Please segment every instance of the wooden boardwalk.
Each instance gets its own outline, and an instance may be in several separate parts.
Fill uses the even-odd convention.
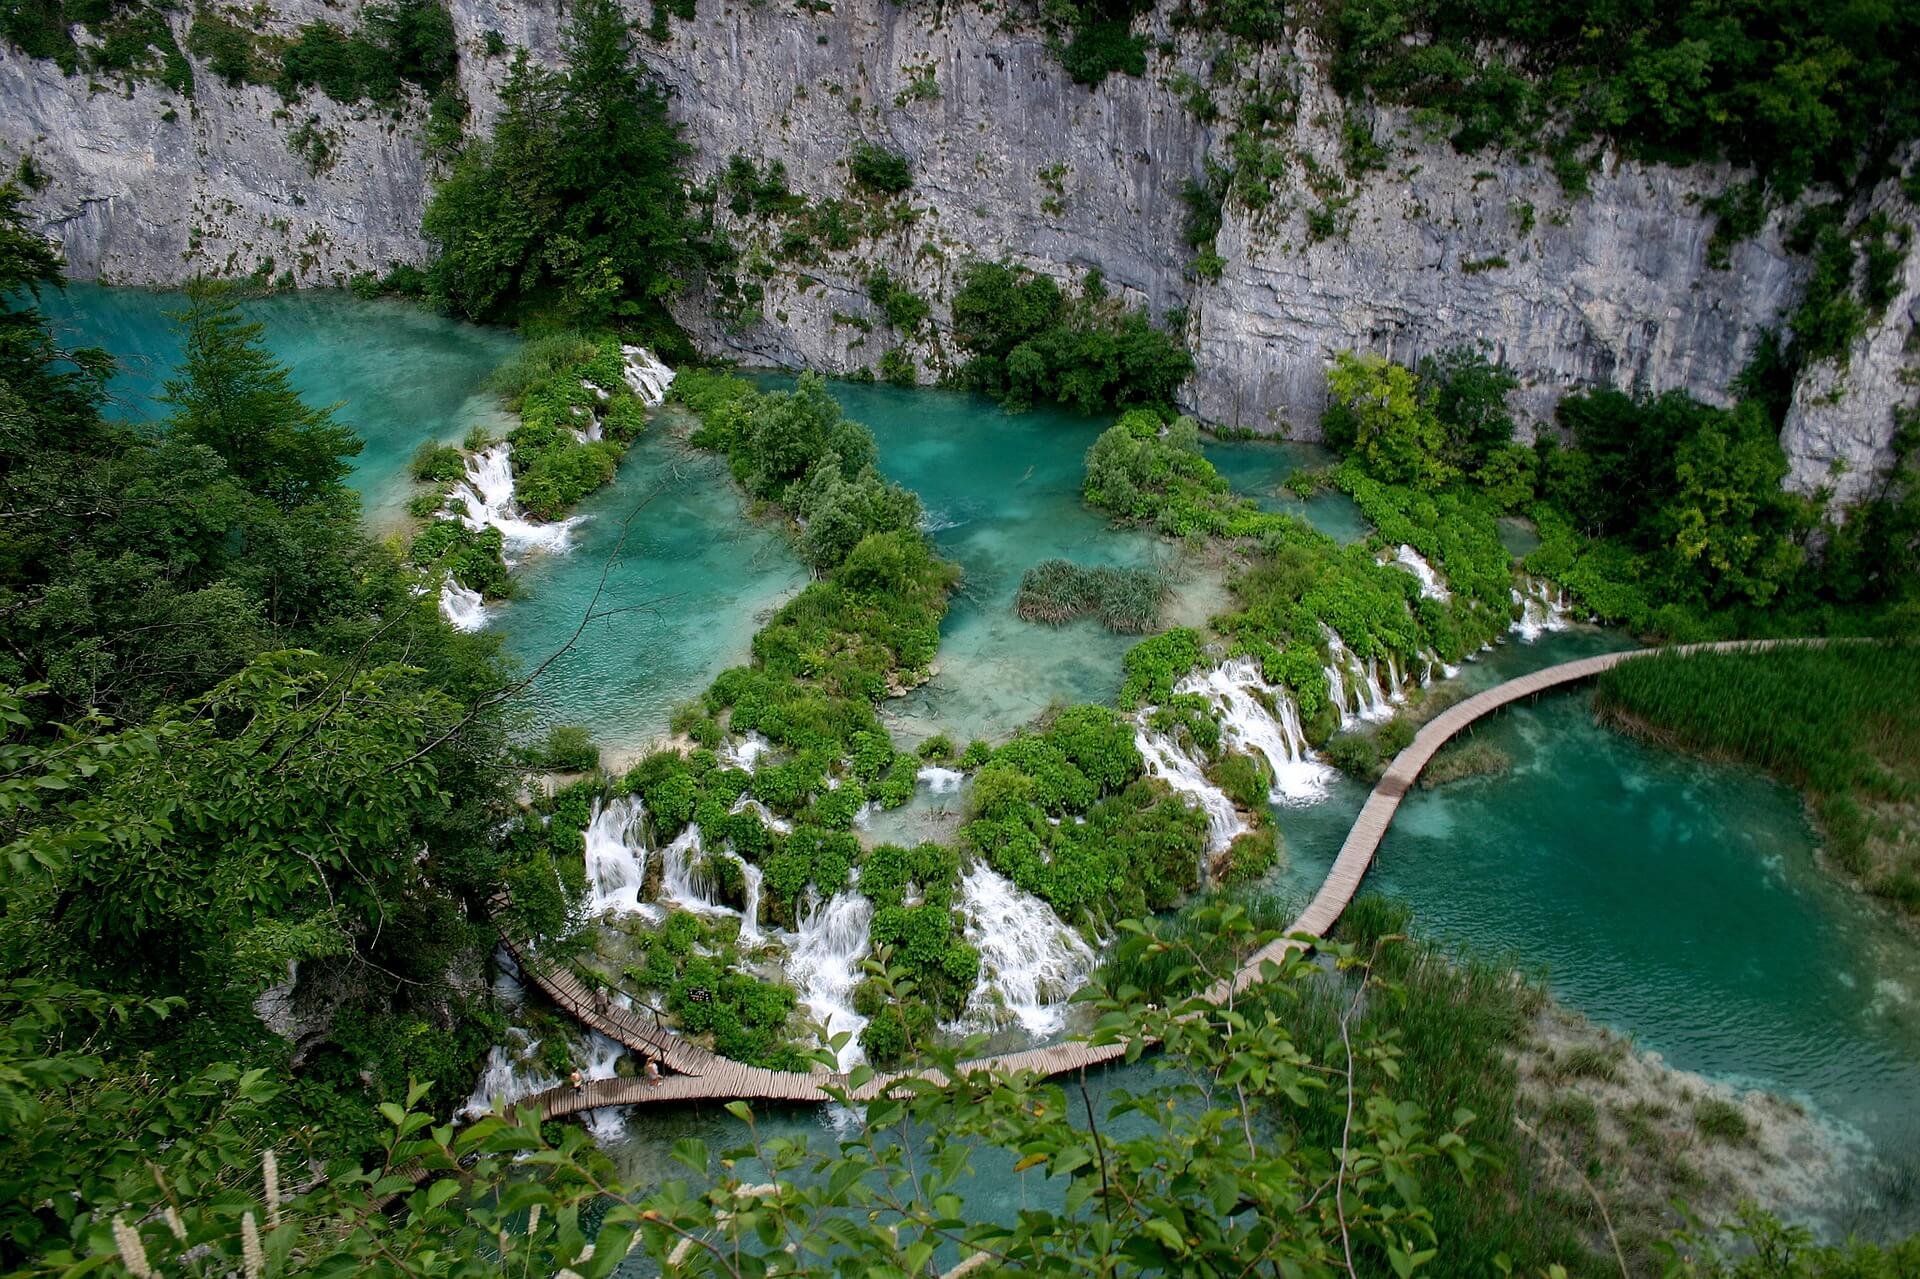
[[[723,1058],[685,1041],[647,1015],[616,1007],[599,1009],[587,987],[569,971],[533,958],[509,940],[505,942],[526,975],[576,1019],[646,1058],[658,1060],[664,1073],[658,1081],[618,1078],[589,1082],[579,1089],[564,1085],[522,1100],[519,1105],[536,1107],[545,1119],[607,1106],[737,1099],[816,1103],[831,1100],[825,1088],[846,1089],[847,1076],[822,1070],[811,1073],[772,1071]],[[1205,995],[1217,1004],[1261,981],[1268,967],[1327,934],[1353,899],[1403,797],[1435,753],[1454,736],[1483,717],[1513,703],[1596,676],[1622,662],[1658,652],[1756,649],[1821,641],[1785,640],[1737,642],[1615,652],[1560,664],[1497,685],[1446,709],[1423,726],[1377,782],[1316,895],[1280,938],[1253,954],[1230,979],[1216,983]],[[1126,1053],[1126,1043],[1095,1046],[1080,1040],[969,1061],[961,1067],[1008,1073],[1064,1074],[1117,1060]],[[870,1100],[902,1080],[929,1077],[917,1071],[877,1076],[852,1094],[853,1100]]]

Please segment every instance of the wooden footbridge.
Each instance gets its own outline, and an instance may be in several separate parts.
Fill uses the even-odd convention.
[[[678,1037],[647,1013],[601,1002],[571,971],[541,960],[507,940],[507,946],[529,980],[583,1024],[660,1065],[660,1079],[613,1078],[551,1089],[517,1103],[537,1107],[543,1118],[564,1116],[600,1107],[673,1102],[744,1099],[815,1103],[832,1100],[825,1089],[847,1090],[847,1075],[818,1069],[811,1073],[767,1070],[721,1057]],[[1327,934],[1354,897],[1404,795],[1439,748],[1479,719],[1512,703],[1598,675],[1624,661],[1664,651],[1741,650],[1820,641],[1787,641],[1729,643],[1615,652],[1558,664],[1499,684],[1446,709],[1419,729],[1412,743],[1395,757],[1372,791],[1316,895],[1281,937],[1251,956],[1230,979],[1218,982],[1205,993],[1216,1004],[1260,981],[1269,967]],[[969,1061],[962,1068],[1053,1076],[1117,1060],[1127,1052],[1125,1042],[1096,1046],[1080,1040]],[[903,1079],[929,1077],[920,1071],[878,1075],[850,1094],[854,1100],[872,1100]]]

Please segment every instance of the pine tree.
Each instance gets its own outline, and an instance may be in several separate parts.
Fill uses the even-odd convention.
[[[333,495],[350,470],[348,460],[364,446],[350,428],[334,420],[333,409],[308,407],[290,384],[288,370],[263,346],[263,325],[246,320],[225,285],[199,281],[189,288],[189,306],[172,316],[185,338],[185,358],[178,377],[167,380],[162,401],[174,409],[169,422],[174,437],[211,448],[249,489],[287,510]]]

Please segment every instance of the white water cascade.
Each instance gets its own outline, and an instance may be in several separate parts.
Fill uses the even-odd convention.
[[[965,775],[961,771],[945,767],[928,765],[921,767],[916,774],[916,783],[926,786],[933,795],[952,794],[958,792],[965,780]]]
[[[772,749],[771,743],[757,732],[750,731],[738,742],[731,739],[723,743],[718,753],[721,761],[728,767],[753,772],[760,758]]]
[[[617,1063],[626,1051],[624,1046],[596,1031],[588,1031],[587,1058],[580,1068],[585,1081],[591,1081],[614,1078],[617,1073]],[[599,1107],[586,1113],[586,1128],[596,1142],[605,1145],[620,1140],[624,1135],[628,1107]]]
[[[750,795],[742,794],[729,809],[729,814],[734,815],[749,811],[753,812],[768,829],[781,834],[790,834],[793,829],[793,822],[774,813],[763,803]]]
[[[648,407],[656,407],[663,403],[668,389],[675,377],[675,370],[660,361],[647,349],[634,345],[622,345],[622,352],[625,361],[624,378],[629,387]]]
[[[697,914],[737,918],[741,921],[740,940],[752,946],[764,938],[758,923],[763,879],[761,868],[746,861],[729,846],[712,855],[731,861],[741,869],[743,880],[743,909],[736,909],[719,900],[720,888],[707,870],[708,857],[697,825],[690,824],[660,852],[661,866],[660,898]]]
[[[1233,802],[1222,790],[1208,779],[1199,763],[1168,735],[1150,731],[1143,722],[1151,711],[1141,715],[1142,722],[1136,727],[1135,744],[1141,755],[1148,774],[1163,780],[1173,791],[1191,798],[1206,815],[1209,829],[1208,850],[1212,854],[1225,851],[1236,837],[1250,829]]]
[[[977,863],[963,876],[960,907],[966,940],[980,952],[980,976],[968,1002],[963,1021],[989,1029],[1006,1023],[1010,1015],[1030,1036],[1041,1037],[1059,1033],[1065,1027],[1064,1004],[1092,971],[1097,959],[1093,950],[1040,899],[1025,893],[983,863]]]
[[[1393,717],[1394,711],[1389,697],[1384,695],[1377,681],[1377,664],[1371,661],[1363,666],[1337,633],[1323,625],[1330,658],[1329,664],[1325,669],[1331,695],[1340,714],[1342,729],[1364,722],[1381,722]]]
[[[483,598],[480,592],[469,589],[459,584],[450,572],[444,576],[439,601],[441,613],[456,630],[466,632],[476,631],[485,626],[487,619]]]
[[[861,966],[869,951],[869,926],[873,912],[872,903],[855,890],[844,890],[823,903],[811,888],[800,911],[787,962],[787,972],[804,1007],[829,1036],[846,1030],[853,1036],[838,1054],[838,1066],[843,1071],[864,1058],[857,1041],[868,1020],[852,1008],[852,991],[862,978]]]
[[[1438,573],[1426,559],[1408,545],[1402,544],[1396,548],[1394,562],[1410,570],[1420,583],[1420,593],[1422,597],[1444,602],[1451,598],[1450,593]]]
[[[1520,615],[1511,625],[1510,630],[1518,635],[1522,642],[1532,643],[1545,633],[1567,629],[1572,623],[1567,613],[1569,606],[1565,593],[1542,579],[1527,576],[1524,580],[1525,590],[1513,589],[1510,594],[1513,602],[1520,607]]]
[[[622,914],[650,913],[652,909],[638,901],[644,880],[648,851],[638,838],[638,829],[645,810],[638,796],[627,796],[604,803],[596,798],[585,833],[585,865],[590,890],[587,906],[588,916],[596,918],[607,913]]]
[[[499,528],[503,537],[502,555],[510,565],[534,550],[557,552],[566,550],[571,530],[578,516],[548,523],[534,522],[522,516],[514,499],[514,484],[511,466],[511,444],[504,441],[466,459],[465,480],[455,486],[449,497],[450,510],[468,529]]]
[[[1274,778],[1268,797],[1274,803],[1293,805],[1312,803],[1325,795],[1334,771],[1313,755],[1306,741],[1295,704],[1287,693],[1266,683],[1251,657],[1239,657],[1202,674],[1189,674],[1175,686],[1175,692],[1205,695],[1219,711],[1226,742],[1248,752],[1256,752],[1267,760]],[[1271,712],[1262,695],[1273,703]]]

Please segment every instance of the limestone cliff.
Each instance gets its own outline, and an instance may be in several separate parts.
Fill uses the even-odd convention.
[[[1484,341],[1524,378],[1515,406],[1535,420],[1568,388],[1593,384],[1688,392],[1720,403],[1763,328],[1778,325],[1799,294],[1806,266],[1781,246],[1782,212],[1717,269],[1707,263],[1712,220],[1701,207],[1733,174],[1609,163],[1572,199],[1544,166],[1458,153],[1405,119],[1383,114],[1368,121],[1384,155],[1368,172],[1345,172],[1341,104],[1312,45],[1269,50],[1215,95],[1227,119],[1251,85],[1285,85],[1293,110],[1268,141],[1288,161],[1257,214],[1231,200],[1217,241],[1217,279],[1192,274],[1182,190],[1226,144],[1226,125],[1203,123],[1192,106],[1193,86],[1210,81],[1209,49],[1153,16],[1158,44],[1143,78],[1113,77],[1093,90],[1070,82],[1040,35],[1006,23],[1000,5],[899,6],[890,0],[838,0],[830,11],[700,0],[696,17],[643,46],[687,127],[700,177],[717,178],[733,155],[783,163],[794,190],[817,199],[847,195],[850,146],[874,140],[911,157],[916,179],[905,206],[846,250],[799,268],[781,259],[776,228],[721,212],[765,290],[755,318],[723,324],[702,298],[688,298],[681,316],[705,347],[749,361],[849,371],[902,344],[931,371],[951,365],[942,322],[954,272],[969,257],[1009,258],[1070,281],[1096,269],[1120,296],[1183,315],[1200,371],[1186,393],[1190,408],[1209,421],[1309,437],[1316,431],[1330,352],[1364,346],[1407,360],[1457,341]],[[393,116],[313,97],[291,107],[260,86],[228,87],[201,64],[191,102],[156,88],[96,84],[0,51],[0,160],[29,152],[50,180],[31,207],[63,244],[76,275],[167,284],[204,269],[245,275],[262,266],[315,286],[425,258],[418,220],[431,173],[418,109]],[[1920,268],[1909,254],[1897,299],[1852,350],[1844,370],[1818,366],[1802,379],[1784,436],[1798,486],[1856,495],[1888,460],[1894,409],[1915,399],[1909,368]],[[488,31],[553,62],[561,16],[552,8],[503,0],[451,0],[467,94],[484,124],[509,59],[485,54]],[[934,325],[919,337],[890,333],[864,285],[874,265],[934,300]],[[279,0],[274,25],[287,30],[316,15],[343,22],[351,11]],[[1893,183],[1870,197],[1909,224],[1920,220]]]

